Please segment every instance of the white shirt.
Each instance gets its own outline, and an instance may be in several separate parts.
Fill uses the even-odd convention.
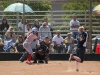
[[[51,38],[51,35],[50,28],[47,26],[44,28],[42,25],[39,29],[40,32],[38,32],[38,37],[40,37],[44,39],[46,35],[47,36],[50,38]]]
[[[70,22],[70,30],[77,30],[78,32],[78,28],[71,28],[71,26],[76,25],[80,26],[80,24],[78,20],[74,21],[73,18]]]
[[[73,39],[74,40],[72,36],[70,39],[67,37],[64,39],[68,41],[68,43],[72,43]]]
[[[53,37],[53,41],[57,42],[55,43],[57,44],[61,44],[62,41],[63,43],[63,37],[60,36],[58,39],[57,35],[56,35]]]
[[[18,28],[21,27],[22,29],[23,31],[25,26],[26,29],[26,25],[25,25],[20,22],[18,24]],[[20,30],[19,29],[19,31],[20,31]]]

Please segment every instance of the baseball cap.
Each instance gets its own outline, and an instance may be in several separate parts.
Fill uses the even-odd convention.
[[[57,33],[60,33],[60,30],[57,30]]]
[[[49,38],[48,34],[47,36],[46,34],[45,38]]]
[[[33,27],[35,28],[32,28],[32,32],[35,31],[37,31],[37,28]]]
[[[76,16],[76,13],[75,13],[71,16]]]

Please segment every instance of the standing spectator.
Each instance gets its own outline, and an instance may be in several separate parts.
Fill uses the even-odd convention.
[[[4,35],[7,30],[8,30],[9,26],[9,25],[6,18],[3,18],[2,23],[0,26],[0,34],[3,35]]]
[[[24,30],[26,27],[26,23],[25,25],[26,20],[24,19],[22,19],[18,24],[18,30],[20,35],[24,35],[24,31],[26,30]]]
[[[46,22],[48,27],[50,28],[50,31],[54,31],[53,30],[51,23],[48,22],[48,18],[44,18],[44,22]],[[52,38],[53,36],[53,32],[51,32]]]
[[[40,25],[38,20],[37,18],[34,22],[34,26],[33,24],[32,28],[35,27],[36,27],[39,32]]]
[[[15,45],[14,49],[15,48],[16,53],[19,52],[24,52],[25,50],[23,47],[23,45],[24,39],[22,35],[19,35],[16,41]]]
[[[47,25],[45,21],[39,29],[39,31],[38,35],[40,39],[44,40],[45,36],[48,36],[51,40],[51,34],[50,29]]]
[[[4,52],[3,51],[4,44],[1,37],[0,39],[0,52]]]
[[[72,51],[74,48],[74,40],[72,36],[71,38],[71,33],[67,33],[67,36],[64,41],[65,41],[65,49],[67,49],[67,53],[72,53]]]
[[[72,60],[70,59],[75,59],[76,61],[75,60],[76,64],[76,71],[79,71],[79,65],[78,67],[79,63],[83,63],[85,54],[85,50],[86,46],[85,48],[84,44],[86,41],[87,35],[84,31],[84,29],[81,25],[81,28],[80,26],[78,32],[79,30],[79,34],[77,38],[77,43],[76,56],[72,54],[70,54],[69,62],[70,61]]]
[[[52,40],[53,41],[54,47],[53,47],[56,51],[57,53],[61,53],[63,50],[63,38],[60,34],[60,30],[57,30],[57,35],[54,36]]]
[[[74,13],[72,16],[73,18],[70,22],[70,26],[71,34],[74,39],[76,39],[76,37],[78,34],[78,29],[80,25],[80,23],[77,19],[76,13],[75,15]]]

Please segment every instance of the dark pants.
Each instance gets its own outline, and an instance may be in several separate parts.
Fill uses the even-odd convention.
[[[77,54],[76,54],[81,60],[81,64],[84,60],[85,54],[85,47],[81,47],[83,48],[77,48],[76,51]]]
[[[63,46],[62,45],[58,46],[59,45],[53,47],[56,51],[57,53],[61,53],[63,50]]]
[[[49,57],[50,56],[42,55],[41,55],[37,53],[35,53],[34,60],[34,62],[37,62],[37,60],[41,61],[39,60],[43,61],[42,60],[48,61]]]
[[[19,60],[19,61],[24,62],[27,58],[29,53],[27,52],[23,53],[23,54]]]

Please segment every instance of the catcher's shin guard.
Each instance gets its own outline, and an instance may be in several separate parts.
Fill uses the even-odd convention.
[[[45,58],[45,63],[48,64],[49,57],[47,55]]]
[[[19,61],[23,62],[27,59],[28,53],[29,52],[25,52],[21,57],[19,60]]]

